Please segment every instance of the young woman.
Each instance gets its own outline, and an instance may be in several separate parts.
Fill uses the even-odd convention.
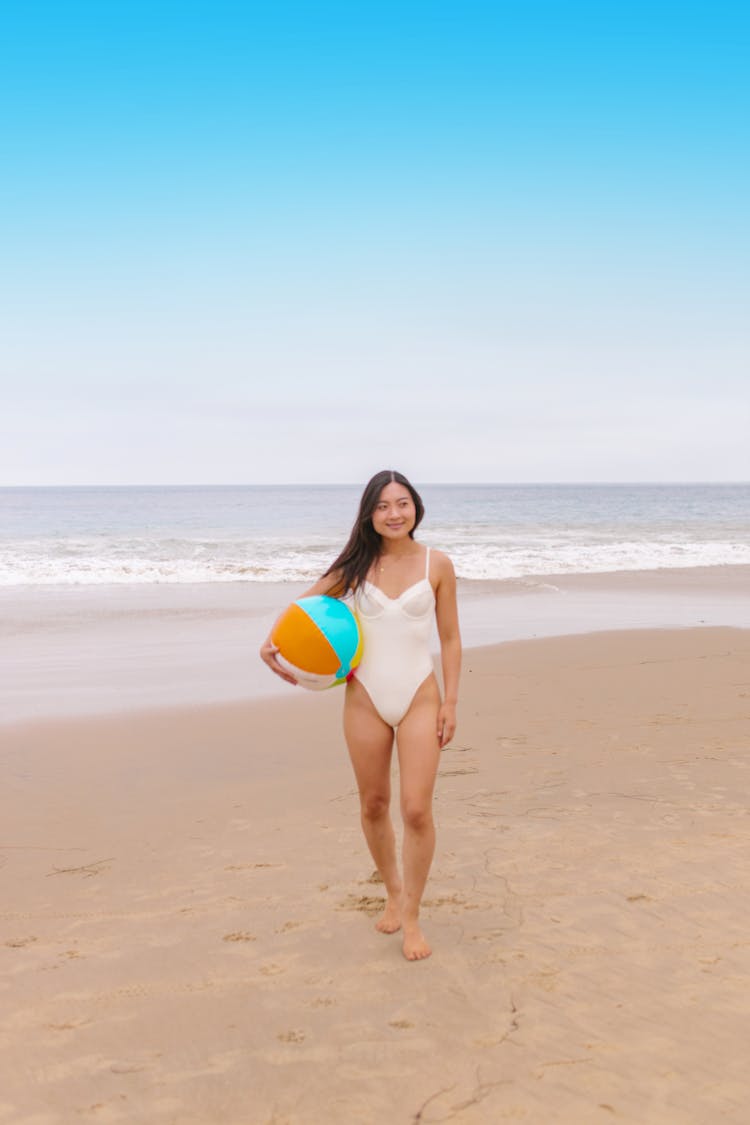
[[[388,470],[376,474],[365,487],[355,523],[346,546],[322,578],[303,595],[352,596],[363,636],[363,658],[345,690],[344,731],[359,790],[363,832],[387,893],[386,907],[375,928],[386,934],[403,929],[403,955],[409,960],[421,960],[432,952],[419,926],[419,908],[435,848],[432,799],[440,752],[454,735],[461,652],[454,569],[447,555],[418,544],[413,537],[425,511],[417,491],[401,473]],[[395,730],[400,771],[400,800],[404,831],[401,880],[397,862],[394,831],[389,812],[391,760]],[[432,622],[437,620],[445,695],[442,702],[430,655]],[[275,673],[293,684],[296,680],[279,665],[270,635],[261,647],[261,657]]]

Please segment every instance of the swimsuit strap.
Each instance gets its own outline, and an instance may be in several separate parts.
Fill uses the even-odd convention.
[[[429,571],[430,553],[430,549],[431,548],[427,547],[426,552],[426,560],[425,575],[425,579],[429,579]]]

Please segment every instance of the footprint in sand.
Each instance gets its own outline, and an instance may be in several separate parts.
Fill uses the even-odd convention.
[[[255,935],[248,932],[242,932],[238,931],[224,935],[222,940],[226,942],[254,942],[256,939]]]
[[[275,931],[278,934],[289,932],[297,929],[303,925],[303,922],[293,921],[287,921]]]
[[[422,905],[426,907],[440,907],[447,906],[460,907],[464,909],[470,909],[475,908],[473,904],[468,903],[464,897],[458,894],[451,895],[441,895],[431,899],[424,899]]]
[[[285,866],[283,863],[258,862],[250,862],[246,863],[242,863],[226,865],[223,870],[232,871],[258,869],[281,868]]]
[[[472,935],[471,940],[478,942],[494,942],[504,939],[506,931],[500,928],[490,928],[478,934]]]
[[[260,966],[260,972],[264,975],[268,976],[281,974],[286,970],[282,967],[274,963],[270,963],[265,965]]]
[[[300,1043],[304,1041],[306,1037],[304,1031],[293,1029],[286,1032],[280,1033],[277,1035],[277,1039],[282,1042],[289,1043]]]
[[[372,916],[381,913],[384,909],[386,904],[384,898],[364,895],[358,896],[350,894],[347,898],[340,903],[337,909],[342,910],[356,910]]]
[[[557,991],[557,979],[560,970],[555,969],[541,970],[531,973],[525,978],[527,982],[538,987],[543,991],[549,993]]]
[[[474,1039],[471,1044],[475,1047],[482,1049],[491,1048],[499,1045],[505,1041],[507,1037],[507,1033],[499,1035],[488,1035]]]
[[[415,1026],[412,1022],[406,1019],[400,1019],[396,1020],[389,1021],[389,1026],[398,1029],[410,1029]]]
[[[9,948],[24,948],[32,944],[38,940],[36,936],[29,936],[24,938],[16,938],[5,942],[4,945]]]

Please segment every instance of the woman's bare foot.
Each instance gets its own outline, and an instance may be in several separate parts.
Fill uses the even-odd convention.
[[[430,956],[432,951],[423,934],[418,923],[404,923],[403,955],[407,960],[412,961],[424,959]]]
[[[389,934],[397,932],[401,927],[401,915],[399,897],[392,898],[388,897],[384,911],[374,926],[379,932]]]

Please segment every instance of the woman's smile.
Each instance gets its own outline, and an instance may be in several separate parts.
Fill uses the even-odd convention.
[[[416,520],[416,509],[409,491],[395,481],[383,488],[371,516],[374,530],[381,535],[397,535],[403,532],[412,533]]]

